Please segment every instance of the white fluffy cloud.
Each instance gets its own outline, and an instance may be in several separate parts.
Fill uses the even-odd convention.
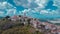
[[[18,6],[22,6],[26,8],[28,8],[28,10],[31,8],[33,8],[35,12],[36,12],[36,11],[41,13],[42,14],[47,14],[45,13],[49,14],[47,13],[51,14],[55,14],[56,13],[57,14],[55,10],[49,11],[50,10],[46,10],[44,9],[47,4],[49,1],[50,0],[14,0],[14,3]],[[55,2],[56,1],[58,0],[54,0],[54,1],[55,3],[56,4],[58,2]],[[32,10],[33,9],[29,10],[32,11]],[[55,11],[55,12],[54,13],[54,11]]]
[[[54,4],[52,5],[58,6],[56,7],[60,8],[60,0],[54,0]]]
[[[3,14],[5,12],[0,11],[0,14]]]
[[[56,10],[50,10],[52,11],[48,10],[42,9],[39,11],[36,9],[37,10],[33,9],[35,10],[30,9],[26,9],[24,10],[19,12],[20,15],[24,15],[29,17],[38,18],[44,18],[42,19],[49,18],[54,18],[54,19],[59,17],[60,16],[60,12]]]
[[[45,8],[43,7],[47,4],[48,0],[14,0],[14,3],[18,6],[22,6],[26,8],[33,8],[40,7]]]
[[[4,16],[4,13],[6,13],[2,10],[0,10],[0,16]]]
[[[12,14],[13,16],[16,12],[16,8],[12,5],[9,3],[5,1],[4,2],[0,2],[0,16],[2,16],[6,15],[4,16]]]
[[[37,3],[39,7],[43,7],[42,8],[46,6],[49,1],[50,0],[36,0],[35,2]]]
[[[6,2],[0,2],[0,9],[6,9],[9,8],[7,9],[14,8],[14,6],[9,3],[5,1]]]
[[[5,7],[7,3],[8,2],[0,2],[0,9],[5,9],[7,7]]]
[[[26,8],[29,8],[22,11],[18,11],[20,12],[18,13],[23,15],[25,12],[27,16],[28,15],[34,17],[40,16],[41,17],[40,15],[42,14],[43,15],[47,15],[47,16],[51,15],[49,16],[54,15],[58,15],[59,17],[60,13],[60,8],[59,10],[55,10],[49,11],[51,10],[45,10],[44,7],[46,6],[47,2],[50,2],[47,0],[14,0],[14,3],[18,6],[22,6]],[[1,10],[0,11],[4,10],[4,12],[6,11],[8,13],[4,14],[6,13],[0,12],[0,15],[5,15],[3,14],[7,15],[11,15],[9,16],[16,14],[16,10],[17,12],[16,8],[17,7],[15,7],[9,3],[5,2],[0,2],[0,8]],[[32,9],[33,9],[33,10],[32,11]]]
[[[45,14],[50,15],[58,15],[60,12],[57,10],[52,10],[50,11],[49,9],[47,10],[44,9],[47,4],[49,1],[50,0],[14,0],[14,3],[18,6],[22,6],[29,9],[26,10],[26,9],[21,12],[23,13],[30,12],[37,13],[35,12],[40,12],[40,14],[47,15]],[[57,3],[56,1],[55,5]],[[33,7],[34,10],[32,10]]]
[[[40,14],[45,14],[50,13],[46,10],[42,10],[41,9]]]
[[[53,20],[47,20],[50,22],[55,24],[56,23],[60,23],[60,19],[55,19]]]
[[[10,15],[11,16],[16,14],[16,9],[12,8],[14,9],[10,9],[6,10],[9,11],[5,14],[7,15]]]

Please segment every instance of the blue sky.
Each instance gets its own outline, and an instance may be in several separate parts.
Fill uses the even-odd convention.
[[[1,5],[0,10],[0,16],[5,16],[10,15],[8,16],[19,15],[24,15],[25,12],[26,14],[26,16],[35,18],[39,18],[40,20],[40,18],[45,19],[56,19],[60,18],[60,3],[59,5],[60,1],[56,0],[43,0],[45,1],[41,0],[0,0],[0,7]],[[58,4],[57,5],[57,3],[58,3]]]

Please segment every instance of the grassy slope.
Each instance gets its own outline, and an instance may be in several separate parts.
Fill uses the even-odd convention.
[[[37,33],[36,30],[30,26],[24,25],[24,26],[21,26],[19,21],[16,21],[15,23],[13,23],[10,21],[6,19],[6,20],[0,20],[0,34],[44,34],[40,32]],[[5,29],[3,27],[5,27],[5,24],[6,26],[9,26],[7,29]],[[14,24],[11,26],[11,24]],[[7,25],[10,24],[10,25]],[[10,26],[11,26],[11,27]]]

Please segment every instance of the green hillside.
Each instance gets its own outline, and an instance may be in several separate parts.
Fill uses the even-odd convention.
[[[25,24],[27,25],[25,25],[19,22],[21,21],[17,20],[19,21],[12,21],[8,19],[4,18],[0,20],[0,34],[43,34],[43,33],[36,31],[35,28],[31,27],[32,26]]]

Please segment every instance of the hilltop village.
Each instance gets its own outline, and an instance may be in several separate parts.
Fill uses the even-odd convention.
[[[35,31],[39,32],[43,32],[45,34],[60,34],[60,26],[55,25],[50,23],[47,21],[48,22],[41,21],[38,19],[29,17],[18,15],[20,16],[13,15],[15,16],[9,17],[11,16],[7,16],[1,19],[0,22],[0,30],[6,30],[13,27],[13,26],[18,26],[15,24],[18,24],[20,26],[25,26],[29,27],[30,26],[35,29]],[[17,28],[18,28],[19,27],[17,27]],[[31,30],[32,32],[32,29]]]

